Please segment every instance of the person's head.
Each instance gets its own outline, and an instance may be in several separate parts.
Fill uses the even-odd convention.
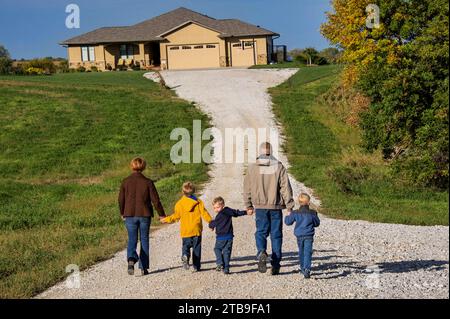
[[[189,197],[195,193],[195,187],[193,183],[191,182],[185,182],[182,186],[182,191],[184,195]]]
[[[140,172],[144,171],[146,167],[146,162],[143,158],[139,157],[137,157],[131,160],[133,161],[130,162],[130,166],[133,171]]]
[[[267,156],[272,154],[272,147],[270,143],[268,142],[263,142],[260,146],[260,154],[263,155],[267,155]]]
[[[309,205],[310,203],[310,197],[309,195],[305,193],[301,193],[298,198],[298,199],[300,206],[302,206]]]
[[[219,196],[219,197],[214,198],[213,203],[212,201],[213,207],[213,209],[215,213],[219,213],[224,207],[225,206],[225,202],[223,198]]]

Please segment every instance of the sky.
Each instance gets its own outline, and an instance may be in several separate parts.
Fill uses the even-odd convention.
[[[151,18],[182,6],[218,19],[235,18],[257,25],[278,33],[282,36],[275,40],[275,44],[287,45],[289,51],[295,48],[314,47],[319,50],[329,46],[327,40],[322,37],[319,30],[320,26],[325,20],[325,12],[331,10],[330,0],[152,0],[11,0],[0,0],[0,44],[6,47],[14,59],[26,59],[49,56],[58,57],[66,57],[66,49],[57,43],[64,40],[100,27],[111,26],[122,26],[131,25]],[[67,15],[66,6],[72,3],[78,5],[80,9],[80,29],[68,29],[65,24]]]

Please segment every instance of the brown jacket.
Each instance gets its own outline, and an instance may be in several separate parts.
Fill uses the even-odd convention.
[[[281,162],[271,156],[263,156],[258,157],[256,163],[249,164],[244,180],[244,203],[247,208],[252,207],[262,209],[285,209],[292,210],[295,204],[293,198],[293,194],[286,169]]]
[[[165,213],[155,186],[152,180],[146,177],[141,172],[133,172],[131,175],[124,179],[121,185],[118,199],[120,212],[123,217],[153,217],[153,207],[154,205],[159,215],[164,217]]]

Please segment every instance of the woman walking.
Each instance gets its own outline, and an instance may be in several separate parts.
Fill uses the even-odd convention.
[[[142,173],[146,167],[146,162],[143,158],[137,157],[132,160],[130,164],[133,173],[122,181],[118,198],[120,211],[121,216],[125,223],[128,234],[127,259],[128,263],[128,274],[133,275],[135,263],[139,261],[140,275],[147,275],[149,267],[149,234],[151,219],[153,216],[153,206],[155,207],[160,217],[165,217],[165,213],[155,186],[152,180],[146,177]],[[138,239],[138,234],[140,238],[140,251],[138,256],[136,251]]]

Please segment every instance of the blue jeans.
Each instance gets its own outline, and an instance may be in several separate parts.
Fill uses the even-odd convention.
[[[311,267],[312,254],[313,250],[313,240],[314,242],[313,236],[299,236],[298,235],[297,240],[299,251],[299,259],[300,269],[302,272],[306,271],[310,271]]]
[[[229,269],[233,243],[233,239],[229,240],[216,240],[214,250],[216,257],[216,264],[219,266],[223,266],[225,270],[226,269]]]
[[[127,259],[129,261],[131,260],[135,262],[139,261],[139,268],[145,270],[149,269],[149,233],[151,221],[151,217],[126,217],[125,222],[128,234]],[[140,238],[140,248],[139,257],[136,251],[138,239],[138,233]]]
[[[202,237],[200,236],[193,236],[195,237],[183,238],[182,239],[182,256],[186,256],[189,260],[191,256],[191,247],[192,249],[192,254],[193,256],[192,261],[193,265],[196,269],[200,270],[201,266],[201,245]]]
[[[282,257],[282,244],[283,236],[282,232],[283,224],[282,210],[256,209],[256,231],[255,235],[258,257],[262,252],[267,250],[267,238],[270,234],[272,249],[271,263],[274,268],[280,268],[280,264]]]

